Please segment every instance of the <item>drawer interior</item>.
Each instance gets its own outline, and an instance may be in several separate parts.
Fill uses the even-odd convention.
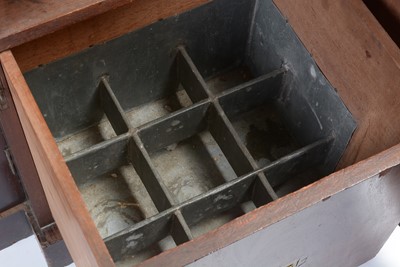
[[[69,57],[41,66],[24,74],[29,86],[69,168],[91,215],[114,260],[122,265],[136,263],[197,237],[230,221],[239,216],[309,184],[333,172],[356,126],[354,119],[285,20],[271,1],[217,0],[203,6],[161,21],[113,40],[93,46]]]

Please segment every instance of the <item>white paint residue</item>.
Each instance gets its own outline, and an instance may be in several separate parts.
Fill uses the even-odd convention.
[[[138,243],[138,239],[140,239],[143,235],[141,232],[140,234],[136,234],[132,235],[127,238],[126,237],[127,246],[126,244],[126,249],[130,248],[134,248]]]
[[[130,242],[131,241],[136,240],[142,237],[143,235],[141,232],[140,234],[136,234],[129,236],[126,240],[126,242]]]
[[[324,77],[322,77],[319,79],[319,83],[322,85],[326,85],[326,81]]]
[[[219,195],[214,199],[214,203],[215,203],[221,200],[228,200],[232,198],[234,196],[230,195]]]
[[[317,75],[316,76],[316,71],[313,65],[311,65],[310,69],[310,73],[313,78],[316,79]]]
[[[171,126],[174,126],[172,127],[179,125],[181,122],[178,120],[174,120],[171,122]]]
[[[134,248],[137,244],[139,242],[135,241],[132,241],[128,243],[126,247],[127,248]]]

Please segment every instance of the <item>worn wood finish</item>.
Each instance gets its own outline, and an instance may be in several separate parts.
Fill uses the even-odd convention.
[[[41,64],[46,64],[50,62],[80,51],[91,46],[120,36],[126,33],[143,27],[157,21],[196,7],[211,0],[154,0],[150,1],[146,0],[136,0],[131,3],[88,20],[73,25],[49,35],[13,48],[13,53],[22,71],[24,72]]]
[[[400,142],[400,124],[397,123],[400,105],[399,89],[400,85],[400,49],[392,49],[395,45],[388,35],[382,33],[383,28],[370,29],[373,16],[361,1],[349,1],[345,0],[331,1],[309,0],[296,1],[284,0],[274,0],[277,6],[288,20],[303,43],[311,53],[324,74],[337,90],[340,96],[357,121],[358,127],[341,161],[340,167],[348,166],[356,162],[371,156]]]
[[[32,153],[33,158],[47,198],[55,220],[75,262],[80,266],[112,266],[114,265],[106,247],[99,234],[87,210],[76,185],[53,138],[37,105],[11,52],[7,51],[0,54],[0,60],[4,70],[16,108]]]
[[[398,193],[400,189],[400,183],[398,178],[400,174],[400,166],[390,169],[390,174],[377,175],[331,197],[278,222],[203,258],[188,266],[189,267],[217,265],[221,267],[226,266],[292,266],[331,266],[351,267],[361,265],[376,255],[394,230],[400,216],[399,206],[393,205],[392,201],[400,202],[400,197]]]
[[[54,0],[25,0],[23,1],[0,1],[0,51],[2,51],[60,29],[65,26],[75,23],[125,4],[132,0],[79,0],[81,1],[69,0],[60,1]]]
[[[400,144],[390,149],[361,162],[333,174],[313,184],[244,215],[217,229],[178,247],[167,251],[142,263],[142,266],[182,266],[190,263],[209,254],[208,258],[198,260],[199,266],[208,266],[211,259],[214,265],[223,266],[231,266],[231,264],[251,266],[255,263],[262,266],[281,266],[285,264],[290,265],[306,258],[310,266],[356,266],[373,257],[379,250],[397,225],[400,215],[400,177]],[[326,259],[325,264],[312,264],[320,261]],[[343,255],[342,259],[332,258],[338,255]],[[326,251],[333,255],[325,255]],[[272,257],[270,252],[275,252]],[[329,245],[329,251],[325,250]],[[220,251],[216,250],[226,247]]]
[[[48,225],[54,221],[48,204],[34,163],[21,124],[8,87],[1,66],[0,67],[0,77],[5,88],[5,97],[7,100],[8,108],[4,110],[0,111],[0,121],[3,133],[6,139],[12,155],[15,166],[18,171],[19,176],[24,186],[30,205],[38,224],[42,227]]]

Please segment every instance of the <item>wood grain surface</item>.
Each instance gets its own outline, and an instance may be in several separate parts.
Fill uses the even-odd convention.
[[[129,4],[87,20],[77,23],[31,42],[26,43],[12,49],[14,55],[22,71],[24,72],[41,64],[45,64],[85,49],[92,45],[106,41],[120,36],[126,33],[143,27],[157,21],[194,8],[202,4],[209,2],[210,0],[136,0]]]
[[[73,259],[78,266],[115,266],[103,241],[100,236],[86,208],[79,191],[65,162],[28,87],[20,70],[11,52],[7,51],[0,54],[0,59],[24,131],[47,199],[55,220],[68,247]]]
[[[29,147],[27,142],[12,98],[6,82],[3,70],[0,65],[0,78],[5,87],[4,96],[7,100],[8,108],[0,111],[0,121],[3,134],[7,141],[7,144],[12,154],[13,163],[18,172],[19,180],[16,176],[12,178],[17,184],[20,179],[24,187],[24,190],[21,188],[26,194],[31,208],[34,214],[35,219],[40,227],[46,226],[54,221],[48,204],[37,172],[36,167],[33,161]]]
[[[82,0],[78,1],[72,0],[65,0],[61,1],[53,0],[5,0],[0,2],[0,51],[2,51],[60,29],[65,26],[78,22],[111,9],[124,5],[133,0]]]

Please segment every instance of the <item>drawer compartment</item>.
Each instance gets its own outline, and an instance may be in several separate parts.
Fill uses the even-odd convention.
[[[114,260],[119,261],[133,258],[134,262],[190,240],[237,217],[311,183],[333,171],[355,128],[355,122],[335,92],[274,6],[268,1],[218,0],[199,8],[156,23],[103,44],[96,45],[70,57],[45,65],[26,73],[25,77],[79,189],[91,215]]]
[[[114,263],[123,266],[144,262],[151,264],[171,253],[186,249],[192,244],[199,244],[211,235],[220,233],[260,212],[260,207],[273,210],[281,203],[307,191],[317,192],[314,196],[330,195],[329,189],[321,188],[326,176],[334,172],[357,126],[356,121],[286,20],[270,0],[255,1],[241,0],[216,0],[197,8],[157,22],[109,41],[93,45],[80,52],[47,64],[41,65],[23,74],[40,112],[39,121],[44,119],[53,139],[58,148],[57,154],[63,159],[64,176],[57,178],[60,182],[67,181],[69,188],[77,191],[86,207],[83,211],[96,228],[93,240],[100,240],[111,256]],[[189,263],[213,251],[229,245],[224,243],[203,250],[193,258],[182,262]],[[263,219],[284,220],[271,213]],[[314,203],[309,203],[297,208],[299,212]],[[244,231],[238,234],[242,238],[253,233]],[[333,188],[332,194],[343,189]],[[368,177],[375,175],[371,170]],[[307,203],[308,197],[300,202]]]

